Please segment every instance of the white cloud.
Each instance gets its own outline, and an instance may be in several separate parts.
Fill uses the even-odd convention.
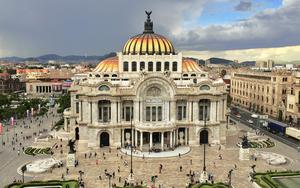
[[[239,62],[246,61],[258,61],[262,60],[264,61],[269,60],[273,60],[278,63],[283,62],[288,62],[300,60],[300,45],[298,46],[281,47],[275,48],[262,48],[252,49],[236,50],[214,51],[185,51],[183,52],[184,56],[188,57],[192,57],[200,59],[208,59],[212,57],[217,57],[232,60],[238,60]]]
[[[213,25],[206,27],[198,27],[187,32],[183,32],[174,36],[175,41],[181,49],[204,50],[216,50],[249,48],[266,47],[274,47],[294,45],[300,44],[300,24],[299,20],[300,14],[300,0],[285,0],[282,7],[277,9],[269,9],[259,13],[249,19],[235,23],[226,25]]]

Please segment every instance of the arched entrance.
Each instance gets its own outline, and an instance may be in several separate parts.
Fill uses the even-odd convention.
[[[76,127],[75,130],[75,139],[78,140],[79,140],[79,127]]]
[[[208,131],[204,129],[204,131],[203,129],[200,133],[200,144],[208,144]]]
[[[109,145],[109,134],[106,132],[102,132],[100,135],[100,147],[110,146]]]

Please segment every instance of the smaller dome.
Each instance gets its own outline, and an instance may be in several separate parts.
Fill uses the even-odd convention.
[[[112,57],[111,57],[104,60],[100,62],[94,70],[94,72],[118,72],[118,57],[116,56]]]
[[[197,62],[191,59],[187,58],[183,58],[182,63],[182,72],[202,72],[201,68],[200,67]]]

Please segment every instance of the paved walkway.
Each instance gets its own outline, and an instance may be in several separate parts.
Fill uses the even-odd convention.
[[[188,153],[189,151],[190,153],[190,147],[182,146],[177,148],[172,151],[154,152],[142,152],[138,150],[135,151],[133,150],[132,156],[137,157],[154,158],[172,157],[178,157],[179,155],[183,155]],[[131,150],[129,149],[122,148],[120,151],[125,154],[130,156],[131,152]]]
[[[206,157],[206,163],[207,171],[213,175],[215,182],[227,182],[227,175],[229,170],[234,169],[232,178],[232,183],[235,188],[250,188],[252,187],[248,180],[249,173],[251,172],[251,165],[256,164],[256,171],[277,170],[282,170],[291,169],[295,170],[300,169],[299,154],[296,150],[277,142],[275,148],[263,149],[259,149],[263,151],[271,151],[285,155],[291,159],[290,163],[280,166],[271,166],[264,161],[259,159],[256,161],[251,160],[247,161],[238,161],[238,149],[235,144],[240,141],[239,137],[246,133],[243,129],[248,129],[241,125],[233,126],[229,127],[226,145],[221,147],[217,146],[207,147]],[[79,175],[80,170],[84,172],[83,178],[87,188],[97,188],[108,187],[109,180],[105,175],[105,171],[116,174],[112,179],[112,183],[119,185],[123,185],[130,172],[130,155],[125,155],[122,151],[115,149],[100,148],[89,151],[89,153],[77,153],[77,159],[80,164],[76,167],[70,167],[68,175],[65,167],[53,169],[52,173],[46,173],[35,176],[33,180],[40,180],[61,179],[63,174],[66,179],[77,179]],[[144,183],[151,186],[150,177],[157,174],[156,186],[161,185],[166,188],[184,188],[189,179],[187,175],[191,172],[195,172],[197,179],[203,168],[203,146],[190,147],[191,150],[187,154],[175,157],[169,157],[161,158],[153,157],[149,158],[133,157],[133,171],[135,179],[139,184]],[[57,143],[63,147],[54,150],[56,159],[66,160],[67,152],[67,141],[52,140],[50,144]],[[161,164],[163,167],[161,173],[158,171]],[[233,165],[237,165],[236,170]],[[221,154],[222,159],[218,158]],[[61,154],[61,149],[64,152]],[[182,166],[182,171],[179,170]]]
[[[22,147],[26,148],[26,146],[30,146],[34,143],[34,139],[33,132],[39,133],[38,132],[44,129],[50,130],[52,123],[55,124],[55,122],[59,120],[59,117],[56,112],[56,108],[50,108],[50,112],[52,112],[56,115],[52,116],[49,112],[48,117],[45,116],[44,118],[40,117],[39,118],[19,119],[17,120],[17,124],[15,130],[11,127],[4,127],[5,133],[4,135],[1,135],[0,143],[0,186],[1,188],[8,184],[12,183],[14,179],[21,180],[22,176],[17,173],[18,167],[24,164],[36,159],[46,157],[44,156],[35,156],[35,157],[27,155],[22,152]],[[25,177],[25,181],[31,181],[33,177]],[[23,140],[23,136],[32,136],[32,138]],[[6,142],[4,147],[1,143],[2,141]],[[25,128],[24,125],[29,126],[30,124],[30,128]],[[13,136],[15,143],[12,145]],[[18,155],[18,150],[20,150],[20,155]],[[17,133],[17,138],[14,134]],[[16,137],[18,140],[18,142],[16,142]],[[25,124],[23,124],[23,119],[24,121]],[[20,147],[20,143],[22,144]],[[15,148],[15,150],[12,149]]]

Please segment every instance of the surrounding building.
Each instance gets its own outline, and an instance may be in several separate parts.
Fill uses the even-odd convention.
[[[287,100],[287,115],[286,113],[287,119],[288,121],[293,124],[297,124],[297,126],[300,126],[300,72],[295,72],[294,75],[292,84],[289,90],[288,89]]]
[[[287,93],[287,92],[290,87],[293,80],[293,76],[290,72],[282,71],[265,72],[259,71],[238,71],[231,74],[231,91],[232,103],[246,108],[251,111],[262,113],[270,116],[279,120],[286,120]]]
[[[256,61],[255,64],[256,67],[262,69],[272,69],[274,66],[274,61],[273,60],[269,60],[267,61]]]
[[[67,92],[68,89],[71,85],[70,81],[74,74],[71,70],[67,69],[53,69],[55,70],[48,71],[45,73],[34,74],[30,74],[26,76],[26,92],[28,96],[32,98],[41,97],[46,97],[46,98],[51,96],[55,97]]]
[[[18,78],[12,78],[10,74],[6,73],[0,73],[0,94],[7,94],[13,92],[24,90],[25,90],[25,83],[20,81]]]
[[[125,44],[122,52],[117,53],[117,56],[103,60],[93,71],[84,76],[78,77],[69,90],[71,97],[71,108],[64,110],[65,130],[75,133],[76,137],[79,141],[79,149],[86,149],[90,147],[100,147],[104,146],[123,147],[129,145],[131,134],[135,145],[139,150],[157,149],[162,150],[171,149],[181,145],[198,145],[202,143],[218,144],[226,141],[225,131],[226,123],[226,105],[227,99],[226,86],[221,78],[214,80],[210,79],[207,72],[202,71],[196,61],[182,57],[182,52],[176,53],[172,43],[166,37],[153,33],[153,24],[149,14],[144,26],[144,32],[129,39]]]

